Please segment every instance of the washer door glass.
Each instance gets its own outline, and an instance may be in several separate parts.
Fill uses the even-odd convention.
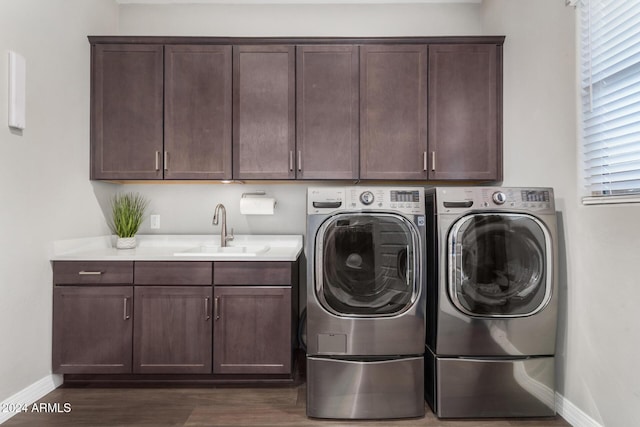
[[[386,316],[403,312],[411,306],[417,293],[416,266],[418,242],[417,233],[414,226],[403,217],[391,214],[359,214],[339,214],[328,219],[319,229],[316,242],[316,295],[321,304],[332,313],[339,315],[372,316]]]
[[[450,261],[449,292],[454,305],[464,313],[472,315],[506,317],[530,315],[544,308],[550,298],[551,288],[548,272],[551,268],[550,245],[548,234],[542,223],[533,216],[521,214],[476,214],[461,218],[453,227],[449,235],[449,247]]]

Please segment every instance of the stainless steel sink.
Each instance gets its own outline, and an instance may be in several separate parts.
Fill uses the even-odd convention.
[[[236,245],[223,247],[211,245],[203,245],[188,249],[174,253],[174,256],[245,256],[249,257],[258,255],[266,252],[271,248],[267,245]]]

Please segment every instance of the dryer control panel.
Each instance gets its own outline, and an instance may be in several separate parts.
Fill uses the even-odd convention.
[[[549,188],[499,187],[442,187],[437,189],[438,195],[438,208],[441,213],[454,212],[459,212],[467,210],[522,210],[541,213],[553,213],[555,210],[553,190]]]

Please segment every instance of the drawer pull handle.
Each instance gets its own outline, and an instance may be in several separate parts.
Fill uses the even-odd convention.
[[[101,275],[104,273],[101,271],[79,271],[78,275]]]

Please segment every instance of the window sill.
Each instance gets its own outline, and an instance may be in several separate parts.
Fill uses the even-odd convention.
[[[640,195],[622,195],[618,196],[590,196],[582,198],[582,205],[593,205],[616,204],[625,204],[640,203]]]

